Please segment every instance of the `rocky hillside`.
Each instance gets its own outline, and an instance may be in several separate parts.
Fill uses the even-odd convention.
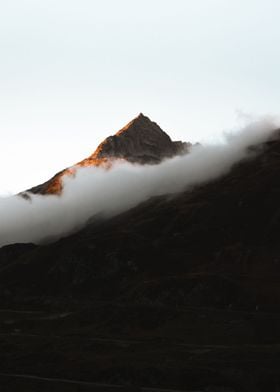
[[[0,259],[5,268],[0,271],[0,284],[17,292],[23,291],[37,295],[72,295],[102,298],[103,295],[113,298],[119,293],[128,290],[126,296],[139,300],[170,302],[174,303],[220,306],[257,307],[280,307],[280,291],[278,287],[278,276],[280,279],[280,248],[278,236],[280,230],[279,207],[280,185],[279,175],[280,165],[280,140],[266,142],[263,152],[256,157],[237,164],[230,173],[221,178],[172,198],[156,197],[133,209],[110,220],[93,222],[80,232],[48,245],[32,247],[24,246],[17,252],[17,245],[3,247],[0,252]],[[174,285],[174,290],[165,292],[165,286]],[[243,295],[243,290],[251,294]]]
[[[0,385],[4,391],[35,391],[42,390],[73,391],[123,391],[164,392],[168,391],[219,392],[278,392],[280,387],[280,243],[279,239],[280,227],[280,139],[275,139],[264,144],[258,155],[235,165],[227,175],[172,198],[158,197],[110,220],[95,220],[81,231],[56,242],[39,246],[17,244],[4,247],[0,250],[0,289],[1,301],[0,324],[0,360],[1,364]]]
[[[32,188],[26,191],[37,194],[59,194],[62,189],[62,177],[65,175],[72,175],[77,167],[102,166],[109,168],[114,160],[124,160],[132,163],[145,164],[155,164],[159,163],[165,158],[169,158],[179,154],[187,153],[192,144],[179,141],[172,141],[170,137],[154,122],[147,117],[141,114],[130,122],[113,136],[109,136],[100,144],[92,155],[71,167],[61,171],[48,181]]]

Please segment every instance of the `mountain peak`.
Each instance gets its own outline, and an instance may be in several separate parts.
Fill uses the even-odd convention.
[[[75,167],[64,169],[48,181],[29,190],[28,192],[44,194],[59,194],[62,190],[62,177],[66,175],[73,175],[76,167],[101,166],[110,168],[114,160],[122,160],[133,163],[144,164],[155,164],[160,163],[163,159],[172,157],[179,154],[187,153],[191,144],[178,141],[172,141],[168,134],[163,131],[158,124],[152,121],[141,112],[138,116],[131,121],[115,134],[106,138],[97,148],[92,155],[73,166]]]
[[[116,135],[120,135],[124,132],[136,132],[145,128],[147,130],[154,130],[157,126],[157,130],[164,134],[168,136],[155,122],[153,122],[146,116],[142,113],[141,112],[138,116],[133,119],[117,132]]]
[[[99,159],[124,159],[130,162],[144,164],[158,163],[164,158],[171,157],[182,152],[187,148],[187,144],[172,141],[168,134],[163,131],[158,124],[152,121],[142,113],[141,113],[126,125],[114,135],[107,138],[101,143],[90,158]]]

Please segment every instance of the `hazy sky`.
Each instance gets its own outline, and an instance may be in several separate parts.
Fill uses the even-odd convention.
[[[0,130],[1,134],[0,155],[1,172],[0,193],[19,191],[43,181],[59,170],[89,155],[104,138],[118,130],[131,119],[142,112],[161,125],[173,138],[194,141],[216,138],[224,130],[236,125],[238,113],[248,113],[253,115],[280,114],[280,27],[279,22],[280,0],[43,0],[0,0]]]

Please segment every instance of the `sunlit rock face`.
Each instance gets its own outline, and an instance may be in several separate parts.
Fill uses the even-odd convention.
[[[42,184],[29,189],[28,192],[39,194],[59,194],[62,190],[62,182],[61,180],[64,175],[74,175],[76,167],[103,166],[109,169],[114,161],[119,160],[124,160],[132,163],[145,164],[157,164],[166,158],[170,158],[176,155],[187,153],[192,143],[187,143],[179,141],[172,141],[170,137],[154,122],[147,117],[141,114],[130,122],[113,136],[109,136],[100,144],[92,155],[78,163],[72,167],[61,171],[48,181]]]
[[[129,123],[113,136],[106,138],[98,147],[92,156],[81,162],[80,164],[94,162],[94,160],[112,159],[119,158],[124,159],[130,162],[134,162],[143,164],[152,163],[159,163],[162,159],[186,152],[190,145],[189,143],[177,142],[173,142],[169,136],[155,123],[141,113],[141,114]]]

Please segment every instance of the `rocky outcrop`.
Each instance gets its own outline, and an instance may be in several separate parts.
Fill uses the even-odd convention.
[[[92,155],[78,163],[72,167],[61,171],[48,181],[40,185],[29,189],[28,192],[39,194],[59,194],[62,190],[62,182],[61,180],[64,175],[73,175],[77,167],[100,166],[104,166],[109,169],[113,162],[117,160],[124,160],[131,163],[146,164],[157,164],[166,158],[170,158],[176,155],[187,153],[192,143],[177,141],[172,141],[170,137],[154,122],[140,112],[139,116],[134,119],[114,135],[108,137],[100,144]]]
[[[124,159],[132,163],[149,164],[159,163],[163,159],[187,152],[191,143],[173,142],[169,136],[155,123],[141,113],[141,114],[129,123],[114,135],[107,138],[100,144],[94,153],[90,157],[79,163],[82,166],[90,164],[96,164],[96,161],[108,160],[109,159]]]

